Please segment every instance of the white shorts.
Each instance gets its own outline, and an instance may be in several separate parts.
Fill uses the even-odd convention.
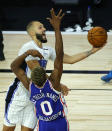
[[[16,126],[16,124],[19,124],[26,127],[33,129],[35,128],[37,121],[37,120],[34,110],[34,105],[30,104],[25,107],[23,106],[24,107],[20,106],[13,106],[15,105],[9,106],[7,113],[5,115],[4,121],[4,125],[9,126],[9,127],[12,126]]]
[[[4,125],[9,126],[9,127],[16,126],[16,124],[20,124],[21,125],[29,128],[34,129],[37,123],[37,120],[34,108],[34,104],[29,100],[31,98],[28,95],[28,91],[25,90],[25,88],[19,85],[14,91],[10,93],[10,90],[12,90],[14,86],[11,86],[11,87],[8,92],[7,95],[6,99],[5,112]],[[6,100],[8,99],[9,101]]]

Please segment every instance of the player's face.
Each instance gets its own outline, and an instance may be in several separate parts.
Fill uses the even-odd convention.
[[[45,35],[46,29],[43,24],[39,22],[35,22],[34,24],[34,28],[35,34],[38,40],[40,40],[42,43],[46,43],[47,42],[46,33]]]

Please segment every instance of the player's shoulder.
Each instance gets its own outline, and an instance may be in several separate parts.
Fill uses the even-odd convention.
[[[51,91],[57,94],[58,95],[62,93],[60,92],[55,89],[54,88],[52,83],[50,79],[47,79],[46,84],[49,88],[49,89],[53,90]]]
[[[18,54],[20,55],[24,53],[25,52],[30,49],[34,49],[35,47],[35,45],[33,41],[28,41],[30,42],[25,43],[20,49]]]
[[[25,47],[30,47],[28,46],[33,47],[34,46],[34,42],[32,41],[30,41],[26,43],[22,46],[22,48]]]

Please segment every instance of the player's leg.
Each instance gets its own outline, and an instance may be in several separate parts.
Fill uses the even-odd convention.
[[[37,123],[37,120],[36,115],[34,109],[34,104],[29,101],[27,105],[24,109],[22,121],[22,122],[21,126],[22,124],[21,131],[33,131]]]
[[[33,129],[23,126],[21,126],[21,131],[33,131]]]
[[[15,126],[10,127],[10,126],[3,125],[3,130],[1,131],[14,131],[15,130]]]

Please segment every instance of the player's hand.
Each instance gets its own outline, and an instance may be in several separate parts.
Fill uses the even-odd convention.
[[[97,47],[93,47],[91,51],[93,55],[93,53],[95,53],[100,50],[106,45],[104,44],[103,46],[98,48],[99,47],[95,48]]]
[[[63,13],[62,12],[62,8],[59,12],[58,15],[56,15],[53,8],[50,10],[51,16],[51,18],[47,18],[47,21],[48,19],[50,23],[53,27],[55,31],[56,30],[60,29],[60,27],[61,21],[65,14]],[[62,15],[61,16],[61,14],[62,14]]]
[[[40,59],[44,58],[41,53],[36,50],[30,49],[32,50],[29,50],[26,52],[27,54],[32,56],[35,57],[39,57]]]
[[[70,90],[66,85],[62,84],[60,84],[62,94],[65,96],[67,96]]]

